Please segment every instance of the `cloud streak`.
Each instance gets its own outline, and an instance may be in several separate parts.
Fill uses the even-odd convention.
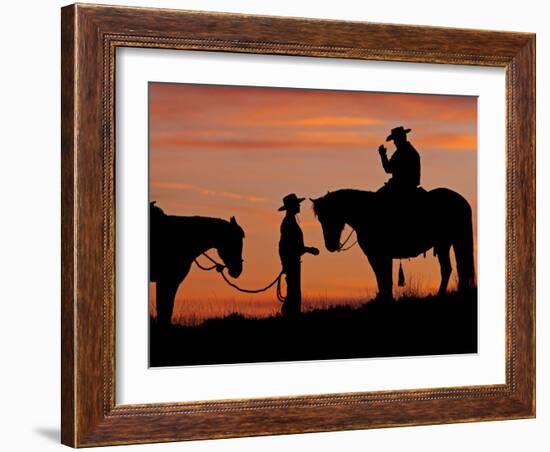
[[[365,117],[341,116],[322,116],[320,117],[305,117],[289,121],[274,122],[273,126],[307,127],[328,127],[332,128],[339,127],[368,126],[382,124],[381,120],[375,118]]]
[[[221,191],[186,183],[176,183],[154,182],[150,185],[153,190],[182,191],[190,191],[203,196],[210,197],[224,198],[234,200],[244,201],[254,203],[260,203],[269,202],[268,198],[227,191]]]
[[[425,140],[426,147],[445,150],[475,150],[474,138],[476,134],[477,106],[475,97],[398,94],[340,91],[193,85],[152,84],[150,89],[151,109],[152,148],[187,150],[202,149],[272,149],[277,147],[284,149],[322,150],[335,145],[352,149],[366,148],[384,140],[391,128],[400,125],[413,128],[413,139],[424,139],[415,134],[431,129],[441,134],[441,140]]]

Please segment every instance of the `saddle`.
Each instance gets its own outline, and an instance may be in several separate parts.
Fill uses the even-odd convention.
[[[376,192],[380,201],[385,204],[388,203],[398,207],[404,206],[403,207],[420,203],[424,200],[425,196],[428,192],[420,186],[412,188],[403,186],[393,183],[387,182]]]
[[[406,243],[413,242],[412,238],[420,236],[427,226],[428,192],[421,187],[409,188],[403,188],[387,184],[376,192],[378,200],[378,211],[380,215],[380,220],[379,225],[391,236],[394,243],[400,247],[405,247]],[[411,254],[415,251],[411,249]]]

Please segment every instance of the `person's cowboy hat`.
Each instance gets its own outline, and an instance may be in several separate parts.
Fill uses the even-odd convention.
[[[391,133],[386,139],[386,141],[394,140],[397,136],[401,136],[405,135],[411,131],[411,128],[405,129],[402,127],[404,126],[401,126],[391,129]]]
[[[293,193],[286,195],[283,199],[283,206],[281,206],[278,210],[278,211],[282,211],[287,210],[292,207],[298,206],[301,202],[305,200],[305,198],[301,198],[297,197],[297,195]]]

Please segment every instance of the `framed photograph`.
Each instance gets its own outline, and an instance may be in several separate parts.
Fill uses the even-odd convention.
[[[62,443],[78,447],[535,417],[535,38],[533,34],[76,4],[62,8]]]

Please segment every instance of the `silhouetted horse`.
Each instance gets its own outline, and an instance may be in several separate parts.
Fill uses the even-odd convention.
[[[239,277],[242,271],[242,253],[244,232],[233,217],[228,221],[222,219],[196,216],[187,217],[166,215],[153,201],[150,205],[150,273],[149,280],[156,283],[156,299],[157,321],[161,324],[170,326],[175,296],[178,288],[189,272],[192,264],[196,258],[209,249],[216,249],[231,277],[235,278]]]
[[[378,193],[349,189],[335,191],[317,199],[312,199],[314,211],[322,227],[326,247],[329,252],[339,251],[342,231],[346,223],[355,230],[359,246],[367,257],[375,273],[379,290],[378,297],[392,299],[392,259],[414,257],[432,248],[439,259],[441,271],[441,281],[438,294],[445,294],[452,269],[450,261],[450,246],[454,247],[459,280],[459,290],[475,287],[475,279],[471,208],[467,201],[459,194],[449,189],[440,188],[407,197],[397,205],[388,202],[388,197]]]

